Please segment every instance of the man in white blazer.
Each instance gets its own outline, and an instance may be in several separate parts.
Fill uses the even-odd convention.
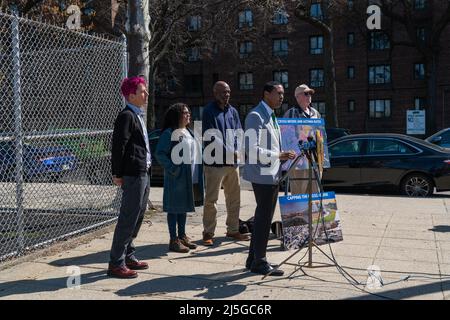
[[[247,157],[243,175],[244,179],[252,183],[257,205],[254,218],[254,227],[246,267],[255,273],[266,275],[280,276],[284,274],[283,270],[273,269],[277,266],[268,262],[266,258],[266,253],[271,223],[277,202],[279,190],[279,181],[281,177],[281,161],[295,158],[295,151],[283,152],[281,144],[281,132],[274,111],[281,107],[284,97],[284,90],[282,85],[278,82],[273,81],[266,84],[263,91],[263,100],[254,108],[248,114],[245,121],[246,136],[251,137],[252,133],[256,134],[256,139],[245,139],[245,150]]]

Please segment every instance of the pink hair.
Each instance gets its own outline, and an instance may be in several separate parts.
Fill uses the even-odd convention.
[[[139,84],[143,84],[146,85],[146,80],[142,77],[128,77],[130,78],[126,78],[122,81],[121,88],[122,95],[126,98],[131,94],[135,94]]]

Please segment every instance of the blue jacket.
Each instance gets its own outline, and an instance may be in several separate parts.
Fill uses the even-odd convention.
[[[222,137],[212,137],[212,139],[220,139],[222,144],[227,142],[226,130],[231,129],[235,130],[238,129],[242,129],[238,111],[234,107],[230,105],[226,106],[224,110],[220,109],[216,102],[214,101],[207,104],[205,108],[202,115],[202,132],[204,136],[205,132],[210,129],[216,129],[220,131]],[[235,151],[239,151],[239,147],[235,138],[234,141],[234,145],[226,147],[228,148],[223,147],[223,156],[222,163],[213,163],[212,166],[218,167],[222,167],[226,162],[226,154],[230,153],[234,154]],[[211,141],[204,141],[205,148],[210,142]]]
[[[156,148],[155,157],[164,169],[164,183],[163,206],[163,211],[171,213],[182,213],[195,211],[195,206],[199,206],[203,205],[204,195],[203,170],[202,165],[199,163],[199,184],[192,185],[192,170],[190,164],[181,164],[177,165],[172,162],[171,157],[172,150],[180,141],[171,141],[173,129],[165,129],[160,137]],[[192,135],[194,134],[190,131]]]

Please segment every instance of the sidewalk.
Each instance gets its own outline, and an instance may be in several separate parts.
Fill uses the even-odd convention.
[[[305,269],[307,276],[300,269],[289,277],[296,267],[284,264],[285,278],[271,277],[261,280],[261,276],[246,271],[244,266],[249,242],[232,242],[225,238],[225,204],[222,191],[219,203],[220,214],[217,231],[217,246],[210,248],[200,246],[189,254],[168,253],[168,235],[165,214],[160,212],[150,218],[152,224],[144,223],[136,243],[138,247],[138,257],[150,263],[150,269],[139,272],[139,278],[127,280],[110,278],[105,275],[113,233],[112,226],[104,235],[89,242],[50,256],[45,256],[4,269],[0,269],[0,299],[253,299],[267,300],[284,299],[382,299],[386,297],[396,299],[450,299],[450,196],[442,195],[429,199],[414,199],[399,197],[352,195],[337,195],[337,202],[342,220],[344,241],[331,245],[337,262],[362,284],[368,280],[367,268],[372,265],[379,265],[384,283],[382,288],[363,291],[365,285],[353,286],[333,267],[313,269]],[[202,231],[200,210],[188,217],[187,234],[195,240],[200,240]],[[245,219],[253,215],[255,207],[254,197],[252,191],[242,191],[242,209],[241,218]],[[281,262],[292,253],[280,250],[280,242],[273,239],[269,242],[268,257],[271,262]],[[80,290],[67,288],[68,266],[78,266],[81,270],[81,286]],[[152,188],[151,199],[155,205],[161,205],[162,188]],[[313,254],[313,262],[328,262],[316,249]],[[289,261],[295,263],[305,254],[303,250]],[[279,207],[273,220],[280,220]],[[328,246],[322,246],[323,251],[330,253]],[[402,280],[409,275],[408,281]],[[381,296],[373,296],[370,292]]]

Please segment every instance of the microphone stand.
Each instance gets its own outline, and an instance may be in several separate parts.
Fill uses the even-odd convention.
[[[280,183],[287,180],[285,194],[288,195],[289,183],[289,175],[295,168],[302,157],[306,157],[309,165],[308,172],[308,227],[309,235],[296,251],[279,264],[278,268],[274,269],[262,278],[263,280],[275,270],[282,266],[284,264],[292,265],[298,267],[287,277],[290,277],[300,269],[304,275],[307,275],[303,268],[305,267],[310,268],[333,267],[337,267],[336,261],[323,251],[314,241],[312,221],[312,194],[313,172],[314,170],[315,180],[319,188],[320,194],[322,194],[323,190],[318,172],[316,171],[317,165],[316,161],[317,157],[314,153],[315,143],[310,146],[305,147],[299,142],[301,152],[294,161],[284,176],[280,179]],[[308,262],[300,266],[300,260],[297,264],[287,263],[290,259],[301,251],[305,246],[307,240],[308,242]],[[330,260],[333,264],[317,262],[318,266],[313,266],[313,262],[312,253],[313,247],[317,248],[320,252]],[[320,222],[320,216],[323,214],[320,211],[319,216],[318,225]],[[322,221],[324,229],[325,227],[324,222]]]

